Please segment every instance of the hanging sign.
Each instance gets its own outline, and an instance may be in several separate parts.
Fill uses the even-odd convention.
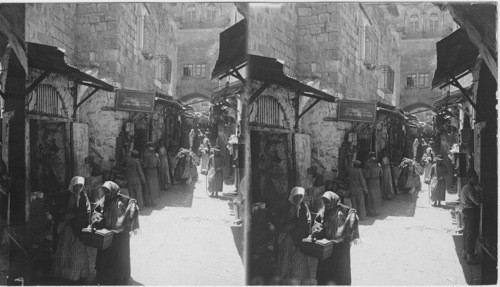
[[[361,122],[374,122],[376,119],[376,103],[364,102],[344,100],[340,100],[338,106],[338,121]]]
[[[154,111],[155,101],[155,92],[146,92],[142,91],[130,90],[118,89],[116,90],[115,105],[115,109],[118,110],[138,112],[145,112],[149,113]]]

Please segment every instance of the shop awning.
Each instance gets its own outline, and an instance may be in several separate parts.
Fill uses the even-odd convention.
[[[231,69],[236,69],[246,64],[247,38],[248,33],[247,32],[247,21],[244,19],[220,33],[219,56],[211,75],[212,79],[218,78],[222,78],[230,74]]]
[[[438,111],[451,105],[454,105],[461,102],[461,101],[465,100],[463,95],[460,91],[456,91],[450,95],[445,96],[435,101],[433,106],[434,110]]]
[[[466,74],[473,68],[479,54],[477,48],[469,39],[468,35],[464,29],[458,29],[458,30],[436,43],[437,55],[437,68],[432,83],[432,89],[448,84],[453,77],[457,79]]]
[[[212,91],[212,101],[217,101],[220,99],[224,99],[230,96],[232,96],[236,95],[244,90],[244,86],[243,83],[239,82],[237,83],[229,86],[221,87],[217,88]]]
[[[161,105],[168,106],[181,110],[184,110],[184,108],[182,104],[177,101],[173,99],[173,97],[160,93],[156,92],[155,95],[155,106]]]
[[[410,119],[404,115],[400,112],[395,110],[392,110],[380,107],[377,107],[377,113],[383,114],[387,116],[392,117],[399,119],[403,121],[407,121]]]
[[[284,67],[280,61],[274,58],[248,54],[249,64],[247,78],[253,80],[261,81],[269,84],[273,84],[293,89],[300,93],[300,95],[306,96],[320,100],[331,102],[335,102],[339,99],[327,93],[317,89],[285,74],[283,69]]]
[[[64,59],[65,53],[57,47],[28,42],[27,44],[28,64],[29,67],[39,69],[49,73],[54,73],[62,75],[75,80],[78,84],[89,86],[110,92],[114,91],[114,86],[113,86],[90,75],[85,73],[74,67],[67,64]]]

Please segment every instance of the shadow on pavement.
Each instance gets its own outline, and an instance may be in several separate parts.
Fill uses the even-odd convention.
[[[161,210],[165,207],[180,207],[191,208],[193,203],[193,197],[195,185],[175,184],[167,191],[163,190],[160,191],[158,199],[154,207],[145,207],[140,211],[140,215],[150,215],[155,210]]]
[[[230,227],[233,235],[234,243],[239,255],[242,262],[244,265],[244,242],[243,233],[244,235],[243,229],[243,225],[233,225]]]
[[[136,281],[131,277],[130,276],[128,283],[129,286],[145,286],[145,285],[141,283]]]
[[[463,235],[457,234],[453,235],[452,234],[457,256],[462,267],[462,270],[466,280],[467,284],[472,285],[481,285],[481,265],[471,265],[467,264],[465,259],[462,257],[463,243]]]
[[[414,217],[416,208],[416,204],[418,197],[416,194],[400,193],[391,200],[383,199],[383,205],[380,212],[379,216],[370,217],[368,216],[366,220],[360,221],[359,225],[370,225],[374,224],[378,220],[382,220],[390,216]]]

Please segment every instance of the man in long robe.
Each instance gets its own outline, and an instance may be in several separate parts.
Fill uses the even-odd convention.
[[[146,181],[146,187],[144,195],[144,206],[154,206],[157,200],[159,192],[158,169],[160,162],[159,156],[156,153],[151,143],[149,143],[146,152],[145,152],[142,165],[144,170],[144,174]]]
[[[140,153],[136,150],[132,150],[130,156],[126,157],[126,176],[128,180],[128,186],[129,192],[131,197],[137,200],[137,204],[140,209],[144,206],[143,195],[143,187],[146,183],[145,177],[143,172],[141,166],[140,162],[138,158]]]

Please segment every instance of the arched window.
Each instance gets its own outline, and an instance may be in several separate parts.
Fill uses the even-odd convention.
[[[215,21],[216,17],[216,5],[213,3],[209,3],[207,7],[207,18],[209,22],[211,22]]]
[[[195,5],[191,4],[187,7],[187,21],[190,22],[194,22],[196,17],[196,9]]]
[[[432,13],[429,18],[430,22],[430,30],[433,31],[438,30],[439,21],[439,17],[436,13]]]
[[[414,14],[409,18],[409,31],[412,32],[417,32],[419,27],[419,19],[418,15]]]

